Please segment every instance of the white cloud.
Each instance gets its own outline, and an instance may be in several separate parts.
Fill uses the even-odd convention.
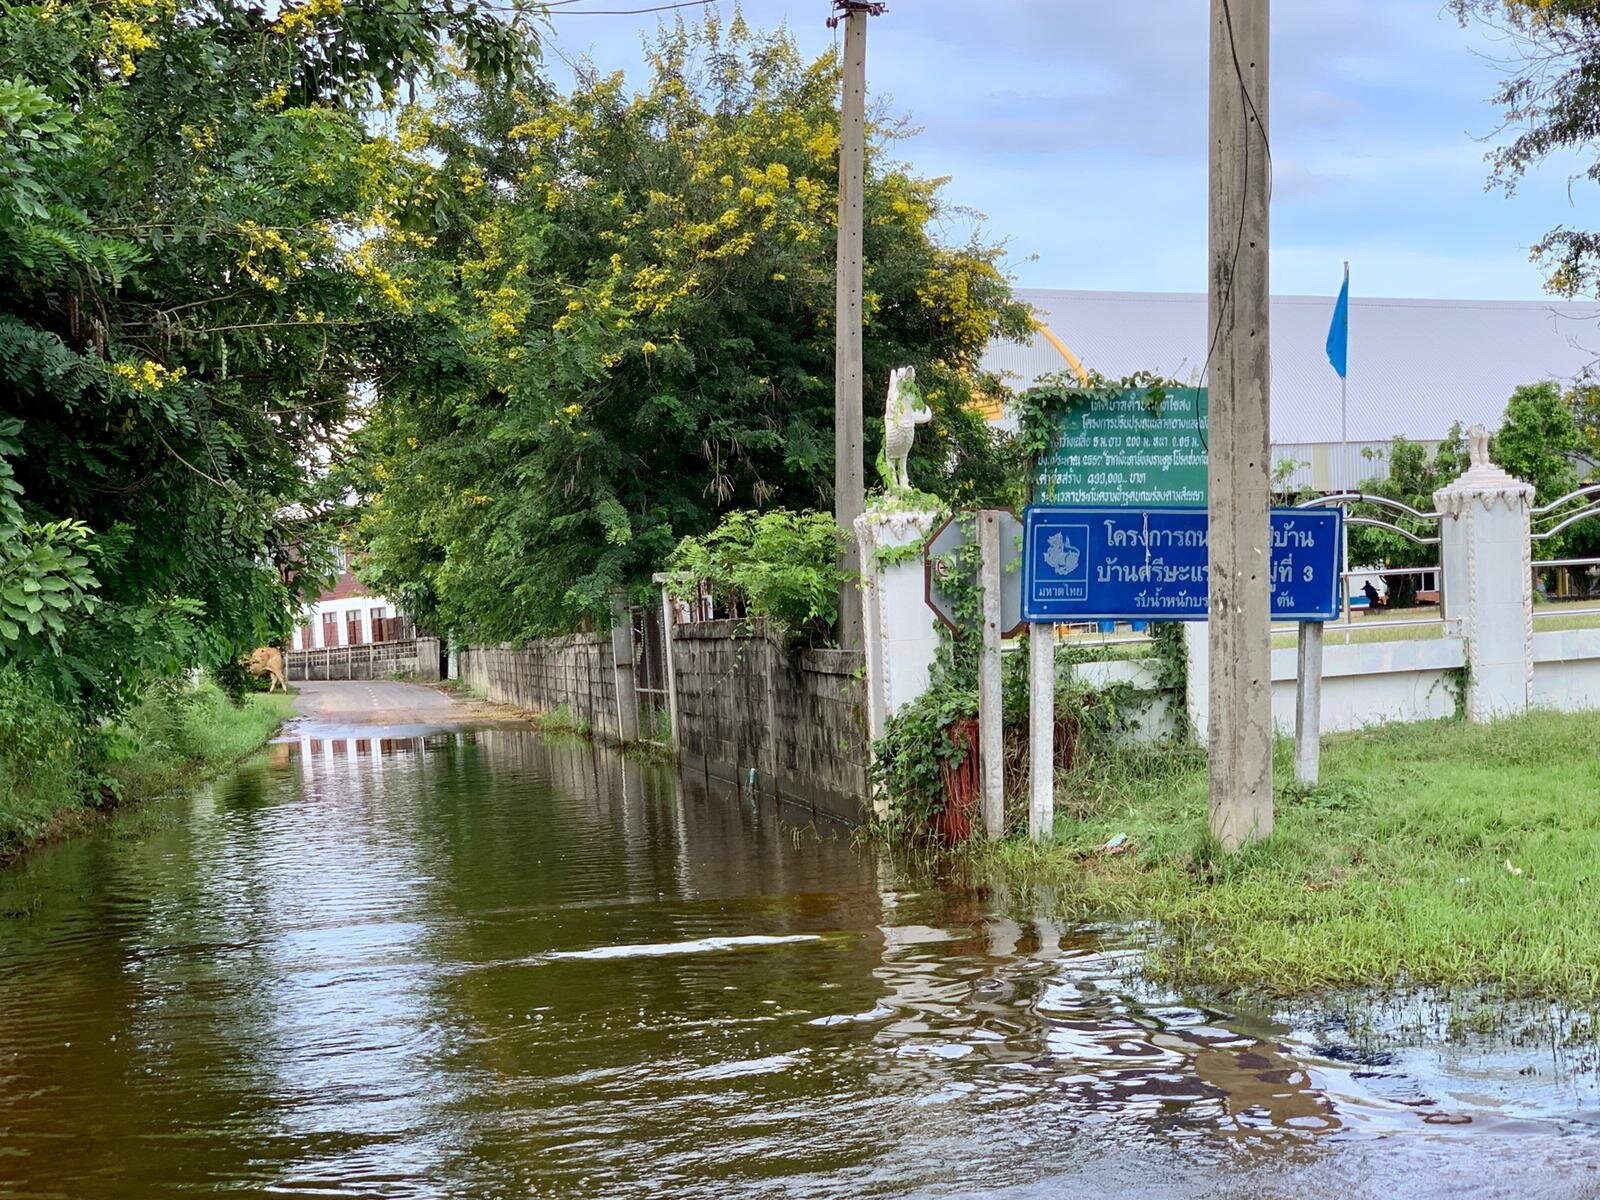
[[[1207,7],[1203,0],[1158,0],[1092,5],[1054,0],[896,0],[869,28],[869,74],[872,93],[923,130],[894,150],[926,175],[952,175],[949,198],[989,214],[991,234],[1010,243],[1023,281],[1041,286],[1195,291],[1204,286]],[[1525,249],[1552,225],[1573,220],[1564,162],[1537,173],[1510,199],[1485,191],[1484,136],[1496,127],[1494,110],[1484,102],[1500,76],[1479,51],[1492,47],[1478,32],[1461,30],[1437,0],[1341,0],[1274,5],[1270,118],[1276,175],[1273,218],[1275,286],[1290,291],[1326,291],[1343,257],[1357,264],[1366,294],[1537,298],[1542,280]],[[655,17],[579,17],[556,8],[552,69],[560,74],[560,56],[590,52],[602,69],[641,67],[640,30],[654,28]],[[808,55],[826,52],[836,36],[825,27],[829,0],[746,0],[742,11],[753,26],[787,25]]]

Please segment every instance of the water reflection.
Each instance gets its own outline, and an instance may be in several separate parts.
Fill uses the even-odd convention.
[[[1366,1052],[1325,1012],[1287,1021],[1152,991],[1138,980],[1139,930],[1062,924],[1047,896],[1022,899],[980,882],[903,875],[833,827],[805,828],[770,802],[716,793],[608,752],[506,729],[423,733],[335,729],[289,738],[216,786],[39,857],[0,884],[0,998],[0,1194],[103,1197],[187,1192],[503,1196],[851,1196],[964,1193],[1190,1195],[1293,1195],[1337,1185],[1348,1194],[1460,1194],[1462,1173],[1428,1166],[1446,1159],[1529,1176],[1524,1193],[1575,1196],[1592,1181],[1586,1150],[1597,1089],[1592,1067],[1556,1058],[1503,1048]]]

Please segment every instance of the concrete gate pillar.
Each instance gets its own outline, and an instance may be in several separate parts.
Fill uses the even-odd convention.
[[[1488,461],[1488,432],[1479,424],[1468,431],[1471,466],[1460,478],[1433,494],[1440,515],[1443,614],[1447,633],[1465,641],[1468,676],[1465,699],[1467,719],[1476,723],[1525,712],[1530,707],[1532,684],[1532,587],[1530,528],[1533,487]]]
[[[925,601],[924,572],[920,548],[940,516],[935,511],[871,509],[854,521],[863,584],[864,644],[868,693],[868,732],[873,741],[882,736],[889,717],[926,690],[938,643],[935,614]]]

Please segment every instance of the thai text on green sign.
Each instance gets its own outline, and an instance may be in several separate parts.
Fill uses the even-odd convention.
[[[1162,391],[1159,402],[1145,389],[1124,389],[1095,394],[1058,415],[1050,447],[1040,455],[1035,470],[1033,503],[1039,505],[1137,506],[1147,508],[1205,506],[1208,496],[1206,439],[1208,402],[1205,388],[1169,388]]]

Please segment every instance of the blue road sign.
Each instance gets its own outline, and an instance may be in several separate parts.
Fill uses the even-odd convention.
[[[1208,515],[1205,509],[1068,508],[1035,506],[1025,510],[1023,565],[1023,619],[1032,622],[1061,622],[1096,619],[1159,620],[1197,620],[1206,618],[1209,587]],[[1338,617],[1343,512],[1338,509],[1274,509],[1271,514],[1271,613],[1274,620],[1323,621]]]

